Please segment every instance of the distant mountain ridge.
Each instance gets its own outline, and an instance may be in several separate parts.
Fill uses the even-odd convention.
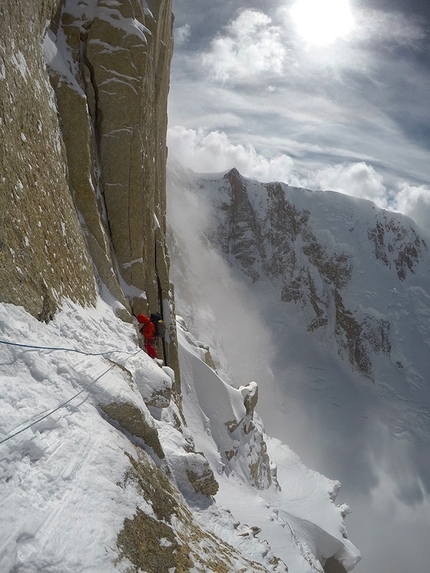
[[[251,361],[253,374],[260,387],[260,403],[258,410],[269,433],[290,444],[309,463],[324,451],[325,461],[315,469],[327,475],[334,475],[358,490],[370,491],[375,483],[375,470],[372,460],[378,446],[385,448],[384,461],[404,458],[405,468],[410,468],[412,478],[399,479],[399,499],[421,502],[430,491],[430,472],[426,462],[430,440],[430,387],[428,381],[430,366],[430,241],[425,231],[406,216],[377,208],[372,202],[329,191],[319,192],[296,188],[280,183],[261,183],[244,177],[235,169],[219,174],[199,174],[183,169],[172,161],[168,177],[168,219],[181,209],[194,208],[196,234],[203,250],[217,252],[230,269],[230,276],[241,286],[235,320],[225,310],[230,293],[222,271],[214,306],[199,298],[199,292],[208,290],[207,280],[195,285],[196,254],[180,245],[178,223],[174,224],[172,279],[175,284],[177,309],[188,318],[197,316],[197,305],[205,307],[196,333],[213,313],[217,331],[224,322],[238,320],[249,312],[258,314],[257,321],[226,326],[224,334],[227,369],[233,369],[233,383],[245,383],[241,378],[244,360]],[[303,434],[291,438],[301,425],[304,432],[321,434],[323,441],[312,439],[303,446]],[[339,441],[339,433],[345,436],[343,450],[330,443],[326,451],[327,436]],[[387,432],[387,442],[376,446],[375,432]],[[351,443],[361,443],[360,450],[350,450]],[[201,264],[214,264],[209,254]],[[357,467],[358,472],[351,474],[347,467]]]
[[[381,210],[369,202],[332,192],[315,192],[296,188],[280,183],[259,183],[243,177],[235,168],[217,179],[188,174],[189,187],[207,200],[212,207],[213,222],[206,231],[207,240],[217,248],[228,261],[253,283],[267,279],[279,294],[279,301],[292,303],[301,308],[308,332],[314,332],[333,341],[341,357],[348,360],[354,369],[374,381],[374,363],[375,356],[384,355],[386,359],[401,368],[394,349],[392,326],[389,315],[390,289],[408,290],[415,287],[428,289],[428,275],[430,268],[429,243],[415,223],[402,215]]]

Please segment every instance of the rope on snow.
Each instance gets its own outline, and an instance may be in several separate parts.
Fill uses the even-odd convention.
[[[93,384],[99,380],[118,365],[114,362],[111,366],[84,388],[78,392],[73,396],[58,406],[34,421],[19,430],[0,440],[0,445],[18,435],[50,416],[57,411],[64,407],[81,394],[88,390]],[[0,344],[10,344],[16,346],[53,350],[62,350],[73,351],[92,356],[97,355],[101,356],[107,353],[116,352],[122,352],[118,350],[114,350],[104,353],[88,353],[74,349],[54,348],[39,347],[14,343],[10,343],[0,340]],[[140,349],[129,356],[125,361],[125,363],[132,357],[137,355],[141,351]]]
[[[0,344],[14,346],[19,347],[30,348],[39,350],[62,351],[73,352],[90,356],[104,356],[104,355],[116,352],[124,352],[118,349],[113,349],[103,352],[89,352],[77,349],[72,348],[60,347],[49,347],[41,346],[33,344],[26,344],[8,341],[2,340],[0,338]]]

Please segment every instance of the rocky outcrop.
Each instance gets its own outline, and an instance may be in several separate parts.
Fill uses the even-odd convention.
[[[247,416],[249,416],[251,420],[254,414],[255,408],[257,404],[258,400],[258,387],[255,382],[251,382],[245,386],[240,386],[239,389],[244,399],[244,404]]]
[[[347,573],[346,570],[340,562],[333,557],[332,557],[328,559],[327,560],[324,566],[324,573]]]
[[[219,486],[207,460],[202,452],[196,452],[194,453],[189,453],[186,457],[186,473],[189,481],[193,487],[195,492],[210,496],[214,496],[218,492]]]
[[[141,410],[134,405],[128,402],[120,403],[113,402],[108,404],[101,404],[100,408],[110,419],[118,423],[120,427],[136,437],[140,438],[149,446],[153,449],[157,456],[162,460],[165,456],[162,447],[160,443],[157,430],[151,418],[145,418]]]
[[[264,437],[264,428],[258,416],[254,418],[255,410],[258,400],[258,386],[254,381],[244,386],[237,388],[243,399],[244,415],[239,419],[229,420],[225,425],[230,434],[232,448],[223,452],[226,463],[226,471],[236,470],[240,469],[251,484],[259,489],[269,488],[274,482],[277,487],[276,473],[272,472],[270,459],[267,453],[267,446]],[[239,451],[246,452],[245,461],[238,455]]]
[[[150,573],[173,570],[184,572],[195,571],[200,573],[221,572],[241,572],[246,571],[250,573],[264,572],[268,569],[258,563],[247,560],[229,545],[204,529],[194,518],[181,497],[163,473],[140,451],[135,458],[129,455],[130,467],[122,485],[123,489],[134,486],[146,504],[152,506],[152,516],[137,508],[135,515],[125,520],[123,528],[118,537],[119,563],[129,563],[128,571],[144,570]],[[274,570],[287,571],[286,567]]]
[[[134,370],[133,377],[135,383],[146,405],[158,408],[165,408],[169,405],[172,394],[172,388],[175,377],[173,371],[167,367],[160,368],[159,366],[153,363],[143,363]]]
[[[374,250],[375,257],[383,262],[387,267],[395,269],[400,280],[403,281],[409,274],[414,273],[414,269],[422,257],[422,255],[428,251],[428,247],[426,241],[422,239],[412,227],[407,228],[398,221],[394,215],[386,212],[382,212],[375,226],[368,230],[368,238],[372,241]]]
[[[208,347],[195,339],[182,318],[178,316],[178,328],[179,338],[192,350],[193,358],[187,356],[188,352],[181,348],[181,355],[184,366],[198,382],[194,388],[196,394],[195,398],[201,405],[204,425],[208,434],[215,440],[222,461],[217,472],[229,474],[233,472],[243,477],[245,481],[262,490],[268,488],[272,485],[277,486],[276,474],[273,470],[268,454],[263,424],[255,411],[258,400],[258,385],[254,381],[236,388],[224,381],[207,361]],[[191,455],[184,465],[187,471],[191,469],[199,475],[207,475],[204,462],[201,458],[198,471],[189,467],[189,460],[199,460]],[[184,446],[192,455],[197,454],[192,441]],[[175,444],[174,455],[178,456],[179,447]],[[189,481],[195,481],[192,476],[188,476]],[[183,466],[182,462],[177,465]]]

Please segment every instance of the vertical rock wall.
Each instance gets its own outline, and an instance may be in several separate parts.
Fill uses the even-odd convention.
[[[0,7],[0,269],[0,300],[22,306],[42,320],[49,320],[63,297],[68,297],[82,304],[92,303],[95,299],[95,287],[92,263],[89,258],[68,185],[66,161],[59,128],[55,102],[43,61],[42,44],[46,24],[58,8],[59,0],[36,2],[18,2],[14,0],[2,0]]]
[[[49,0],[36,3],[6,0],[1,5],[0,127],[3,133],[1,164],[0,295],[2,300],[22,305],[36,316],[48,320],[64,296],[85,304],[94,302],[96,293],[95,278],[100,290],[112,297],[117,314],[125,320],[131,320],[131,313],[162,311],[167,327],[167,336],[159,350],[179,378],[172,288],[169,279],[169,264],[165,243],[165,192],[167,109],[172,41],[172,0],[121,0]]]
[[[173,324],[173,297],[169,277],[169,264],[165,244],[165,192],[167,108],[172,40],[172,13],[171,0],[157,0],[148,4],[140,0],[125,0],[113,3],[106,0],[66,0],[50,30],[45,43],[47,61],[58,102],[61,126],[68,157],[70,185],[83,225],[86,238],[100,281],[123,306],[122,314],[161,311],[168,328],[168,335],[160,350],[178,375],[176,340]]]
[[[79,211],[84,219],[90,247],[102,280],[117,297],[119,291],[113,284],[103,257],[119,272],[119,282],[135,311],[148,311],[143,301],[145,295],[150,309],[160,304],[156,265],[156,241],[155,234],[158,228],[165,234],[165,181],[167,110],[170,59],[172,50],[172,17],[170,0],[154,2],[155,14],[140,0],[126,0],[116,3],[100,0],[66,0],[58,20],[53,26],[47,42],[48,63],[57,96],[64,139],[69,159],[71,188]]]

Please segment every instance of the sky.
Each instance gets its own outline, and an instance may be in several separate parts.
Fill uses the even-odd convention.
[[[175,48],[172,64],[168,142],[170,155],[196,172],[219,172],[235,167],[244,175],[262,181],[282,181],[291,185],[312,189],[333,190],[372,200],[381,207],[400,211],[412,217],[422,226],[430,228],[430,115],[427,110],[430,87],[430,2],[418,0],[244,0],[235,2],[223,0],[174,0],[175,27]]]
[[[280,181],[303,188],[338,191],[374,201],[378,206],[402,212],[430,231],[430,115],[429,111],[430,77],[430,1],[398,0],[173,0],[175,19],[175,49],[172,62],[168,136],[169,154],[196,172],[221,172],[235,167],[245,176],[262,181]],[[353,511],[346,521],[352,539],[363,552],[363,561],[356,567],[357,573],[399,573],[428,570],[428,550],[424,532],[428,531],[428,505],[393,504],[392,468],[380,468],[378,489],[373,490],[372,499],[351,495],[352,486],[345,478],[342,490]],[[311,455],[303,461],[318,471]],[[406,468],[405,458],[390,458]],[[286,441],[294,449],[297,444]]]

